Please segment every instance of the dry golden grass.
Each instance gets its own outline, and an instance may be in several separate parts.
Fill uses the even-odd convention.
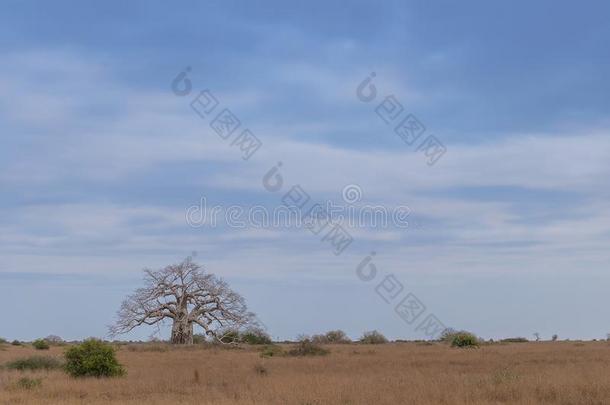
[[[441,344],[427,345],[408,343],[367,346],[354,344],[330,346],[331,355],[307,358],[279,357],[261,358],[256,349],[158,349],[152,351],[123,347],[118,353],[119,360],[127,367],[128,376],[116,379],[71,379],[60,371],[42,372],[24,372],[0,370],[0,404],[92,404],[106,403],[125,404],[422,404],[567,404],[610,404],[610,344],[603,342],[576,343],[572,342],[485,345],[479,349],[453,349]],[[17,358],[42,353],[26,347],[5,346],[0,352],[0,365]],[[16,387],[16,382],[24,376],[42,379],[42,386],[30,390]],[[64,348],[54,347],[43,355],[61,356]]]

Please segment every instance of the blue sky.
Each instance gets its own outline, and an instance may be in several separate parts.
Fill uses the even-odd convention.
[[[169,5],[164,2],[45,3],[9,1],[0,6],[0,190],[0,302],[10,309],[0,324],[0,337],[30,339],[53,333],[70,339],[104,335],[123,297],[138,286],[142,267],[156,268],[179,261],[194,251],[204,267],[228,280],[246,299],[274,337],[282,338],[340,328],[356,339],[363,330],[378,329],[393,338],[423,338],[416,324],[407,325],[374,291],[382,276],[393,274],[408,292],[416,295],[443,324],[474,331],[484,337],[549,335],[574,338],[602,338],[610,331],[602,312],[607,300],[610,229],[609,179],[610,173],[610,26],[606,22],[610,6],[600,1],[577,7],[567,2],[358,2],[185,2]],[[353,243],[339,256],[304,229],[272,229],[190,228],[185,221],[185,210],[205,197],[211,204],[276,207],[282,198],[263,189],[260,179],[280,160],[287,185],[299,184],[316,200],[340,201],[344,186],[356,183],[363,191],[361,203],[411,207],[413,224],[407,229],[352,229]],[[207,88],[264,143],[248,162],[188,106],[196,93]],[[447,152],[431,167],[423,154],[403,142],[373,111],[382,98],[392,95],[446,146]],[[368,283],[358,280],[354,269],[373,250],[380,279]],[[375,103],[362,103],[356,96],[356,87],[373,71],[379,95]],[[174,96],[170,84],[188,65],[194,93],[184,97]],[[128,337],[146,338],[151,332],[143,329]]]

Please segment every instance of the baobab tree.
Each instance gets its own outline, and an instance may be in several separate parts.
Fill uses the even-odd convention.
[[[117,314],[117,322],[109,328],[110,336],[126,333],[141,325],[159,325],[165,321],[172,321],[171,343],[176,344],[193,344],[193,325],[201,327],[207,336],[221,340],[223,331],[230,329],[236,329],[255,324],[254,315],[248,311],[243,297],[231,289],[226,282],[212,274],[206,272],[189,257],[182,262],[156,271],[145,269],[144,287],[138,289],[123,302]]]

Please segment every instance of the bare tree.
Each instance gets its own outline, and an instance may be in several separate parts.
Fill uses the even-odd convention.
[[[168,266],[157,271],[145,269],[145,287],[138,289],[124,301],[117,315],[117,322],[108,329],[112,336],[126,333],[141,325],[153,325],[158,326],[165,321],[171,320],[172,326],[171,342],[175,344],[193,344],[193,325],[201,326],[207,336],[219,339],[219,333],[229,328],[240,328],[254,323],[255,316],[248,311],[243,297],[229,288],[226,282],[212,274],[206,273],[201,266],[195,263],[188,257],[182,263]]]
[[[43,339],[50,344],[57,345],[64,343],[64,340],[60,337],[56,335],[50,335]]]

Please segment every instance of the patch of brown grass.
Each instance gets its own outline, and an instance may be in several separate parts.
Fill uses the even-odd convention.
[[[330,346],[330,354],[326,356],[261,358],[258,349],[228,350],[197,347],[186,349],[169,348],[159,351],[122,349],[116,354],[129,373],[124,378],[106,379],[72,379],[59,370],[24,372],[0,369],[0,404],[143,404],[316,404],[467,404],[471,405],[506,404],[573,404],[598,405],[610,403],[610,345],[604,342],[589,342],[577,347],[569,342],[484,345],[478,350],[458,350],[441,344],[429,345],[406,343],[380,345],[371,350],[362,346],[346,344]],[[32,348],[10,347],[0,353],[0,364],[36,353]],[[18,381],[25,377],[42,382],[34,389],[19,388]],[[64,349],[53,346],[48,354],[60,356]]]

